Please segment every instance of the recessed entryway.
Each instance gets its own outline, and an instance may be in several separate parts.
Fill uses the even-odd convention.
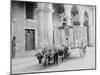
[[[35,50],[35,29],[25,29],[25,49],[26,51]]]

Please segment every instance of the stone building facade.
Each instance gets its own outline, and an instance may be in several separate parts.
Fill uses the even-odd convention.
[[[90,6],[76,5],[62,4],[52,3],[34,2],[30,2],[16,1],[12,1],[11,4],[11,27],[12,37],[15,36],[16,36],[16,49],[17,53],[22,52],[29,51],[33,50],[40,49],[44,48],[46,45],[61,44],[61,43],[68,44],[68,41],[70,41],[70,45],[72,40],[74,41],[72,43],[74,43],[76,38],[83,37],[85,34],[83,35],[81,34],[86,33],[86,36],[85,38],[87,38],[89,44],[94,45],[95,45],[95,6]],[[86,31],[87,32],[82,32],[82,31]],[[75,29],[77,30],[79,31],[75,31]],[[74,35],[73,33],[74,31]],[[87,37],[88,35],[88,39]],[[84,30],[85,29],[87,30]],[[74,40],[73,39],[74,37]]]

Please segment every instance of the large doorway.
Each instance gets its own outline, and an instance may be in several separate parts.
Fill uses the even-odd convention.
[[[35,30],[33,29],[25,29],[25,49],[26,51],[35,50]]]

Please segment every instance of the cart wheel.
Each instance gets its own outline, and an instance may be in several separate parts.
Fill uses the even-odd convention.
[[[81,58],[82,57],[84,57],[86,53],[86,49],[84,48],[83,48],[79,50]]]
[[[82,49],[84,56],[86,53],[86,47],[84,47],[83,50]]]

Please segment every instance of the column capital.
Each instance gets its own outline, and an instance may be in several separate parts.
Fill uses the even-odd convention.
[[[39,12],[49,13],[53,13],[54,11],[53,6],[52,8],[52,4],[48,3],[50,4],[42,4],[40,8],[40,4],[38,8],[36,8],[36,11]]]

